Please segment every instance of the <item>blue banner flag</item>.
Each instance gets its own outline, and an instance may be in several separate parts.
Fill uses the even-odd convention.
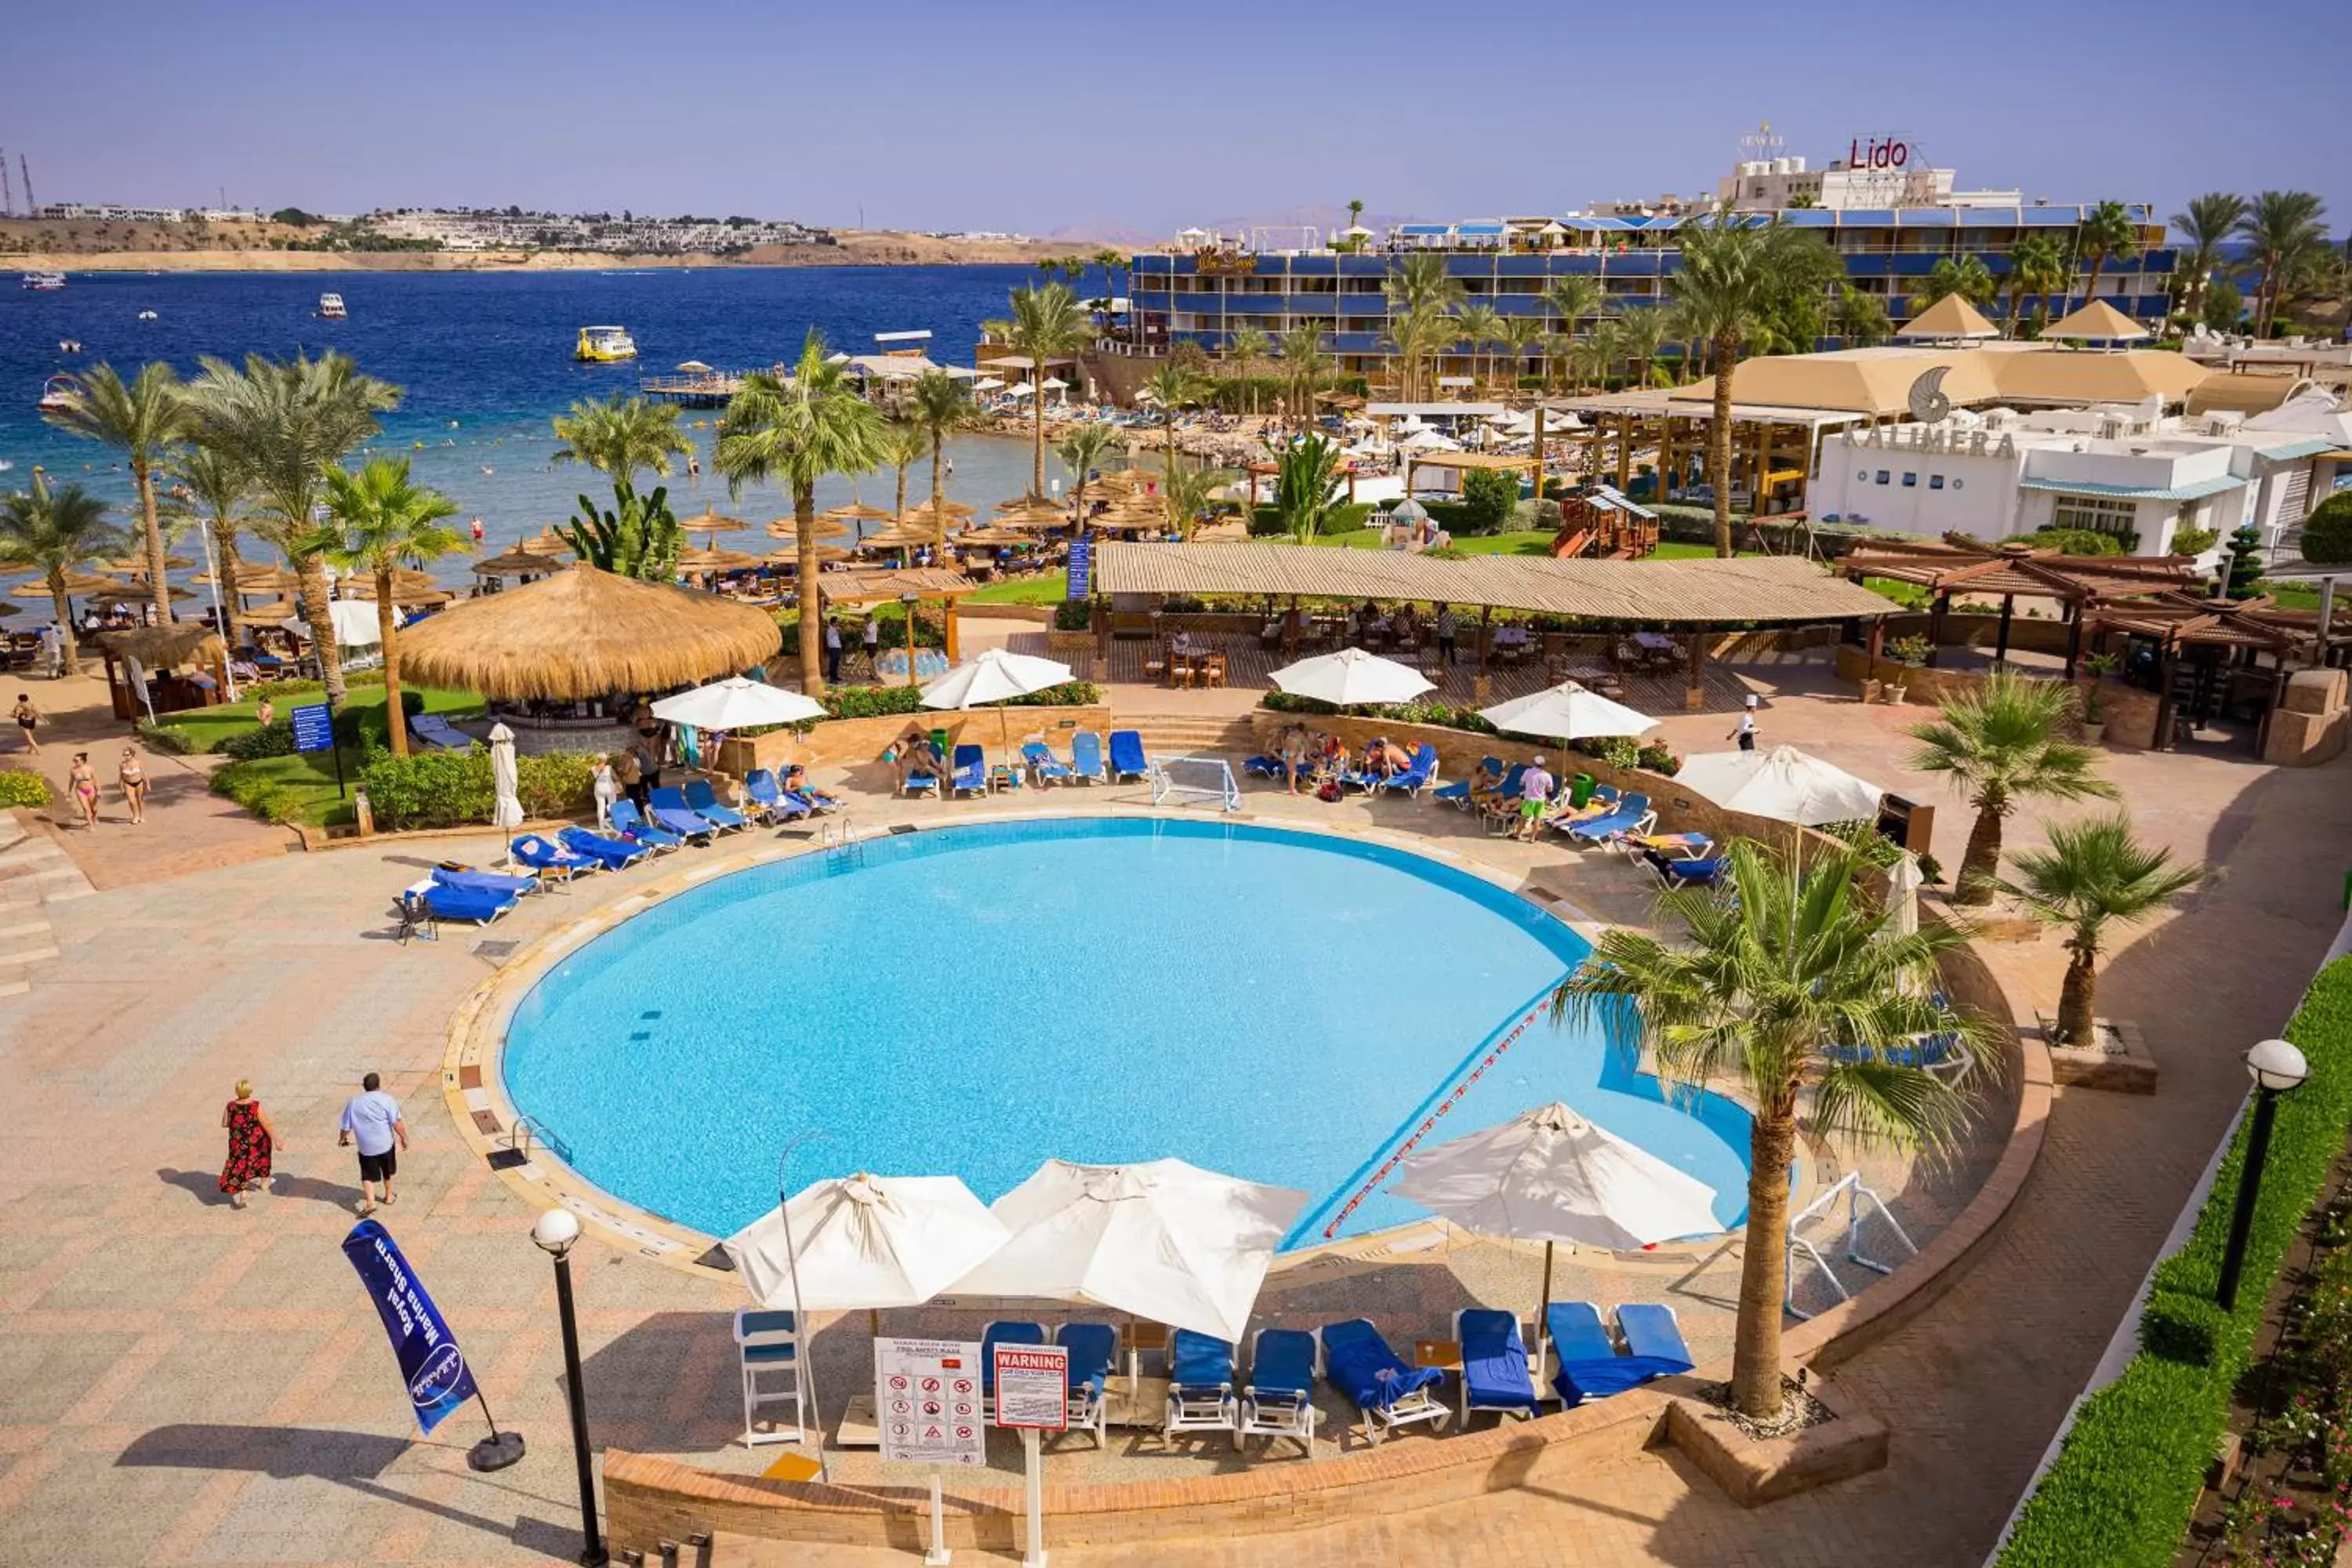
[[[303,752],[331,749],[333,744],[331,710],[327,704],[299,705],[290,709],[289,718],[297,752]]]
[[[437,1424],[476,1393],[476,1383],[453,1335],[387,1231],[373,1219],[359,1222],[341,1245],[373,1299],[393,1346],[421,1430],[429,1435]]]

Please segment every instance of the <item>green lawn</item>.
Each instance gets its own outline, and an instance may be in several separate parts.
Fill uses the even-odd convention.
[[[1026,605],[1059,605],[1066,596],[1066,574],[1059,571],[1007,579],[990,584],[965,597],[968,602]]]
[[[2315,612],[2319,604],[2319,590],[2315,583],[2295,580],[2282,581],[2264,581],[2258,590],[2272,596],[2282,609]]]
[[[357,784],[360,758],[346,749],[342,757],[345,788],[339,796],[331,752],[300,753],[231,764],[240,770],[240,777],[265,780],[284,789],[297,800],[294,816],[304,824],[314,826],[343,826],[356,820],[347,792]]]
[[[310,826],[336,826],[354,820],[347,791],[356,781],[361,760],[357,752],[346,748],[341,756],[346,789],[339,795],[333,752],[301,753],[229,763],[240,780],[266,782],[278,786],[295,797],[294,816]],[[169,715],[165,722],[195,733],[207,747],[256,727],[257,697],[231,704]],[[425,711],[462,718],[481,712],[483,703],[472,693],[433,688],[414,688],[423,696]],[[352,709],[382,709],[385,697],[382,685],[351,688],[345,704]],[[272,698],[277,717],[286,718],[293,707],[323,701],[322,696]]]
[[[256,711],[259,695],[233,703],[169,714],[161,721],[168,727],[184,730],[198,739],[197,750],[211,751],[229,737],[257,728]],[[481,700],[470,693],[431,688],[411,688],[420,691],[427,712],[463,716],[481,711]],[[381,684],[350,688],[345,705],[355,709],[382,708],[385,690]],[[322,702],[325,699],[316,693],[296,697],[272,697],[276,717],[286,718],[294,707]]]

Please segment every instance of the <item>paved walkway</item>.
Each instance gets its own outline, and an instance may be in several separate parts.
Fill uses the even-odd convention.
[[[0,1005],[0,1513],[12,1563],[509,1563],[560,1559],[575,1550],[556,1341],[545,1262],[524,1237],[532,1212],[467,1153],[438,1107],[438,1070],[448,1014],[499,955],[467,935],[402,949],[384,939],[387,892],[443,855],[486,858],[487,841],[463,838],[264,859],[122,885],[50,907],[60,957],[33,965],[33,990]],[[2109,965],[2105,1011],[2140,1021],[2166,1076],[2154,1099],[2062,1093],[2043,1162],[2009,1228],[1959,1286],[1909,1329],[1846,1369],[1845,1384],[1896,1430],[1889,1470],[1751,1514],[1732,1508],[1676,1455],[1633,1457],[1548,1492],[1523,1491],[1303,1538],[1187,1543],[1184,1562],[1969,1565],[1979,1560],[2105,1340],[2243,1089],[2235,1054],[2284,1019],[2331,934],[2352,835],[2343,820],[2344,766],[2289,773],[2211,758],[2113,754],[2106,762],[2146,833],[2223,868],[2179,916],[2126,943]],[[415,1143],[389,1222],[466,1339],[493,1405],[533,1444],[522,1466],[486,1479],[463,1467],[472,1415],[412,1442],[382,1336],[333,1244],[351,1224],[349,1155],[331,1148],[334,1108],[370,1067],[408,1102]],[[710,1324],[732,1301],[719,1288],[593,1245],[577,1266],[599,1440],[738,1467],[728,1345]],[[1819,672],[1798,667],[1743,673],[1772,693],[1763,730],[1943,806],[1938,787],[1903,768],[1900,726],[1926,715],[1798,696]],[[287,1136],[279,1194],[236,1212],[215,1193],[220,1103],[236,1077],[251,1076]],[[1998,952],[2054,999],[2054,948],[2037,941]],[[1678,749],[1714,749],[1724,718],[1675,715],[1664,727]],[[1055,1553],[1072,1565],[1167,1562],[1174,1550]],[[1969,824],[1952,805],[1937,820],[1937,852],[1955,865]],[[810,1552],[796,1563],[904,1562],[898,1554]],[[582,889],[568,910],[525,911],[519,921],[558,921],[604,895]]]

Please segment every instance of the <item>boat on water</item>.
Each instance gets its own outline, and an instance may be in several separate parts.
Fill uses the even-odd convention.
[[[319,318],[328,320],[342,320],[347,318],[347,310],[342,297],[337,292],[326,292],[320,295],[316,313]]]
[[[574,357],[582,363],[613,363],[635,358],[638,352],[635,343],[625,327],[614,325],[582,327]]]
[[[151,321],[158,319],[158,313],[152,310],[143,310],[138,312],[137,319],[142,321]]]
[[[61,289],[66,287],[67,280],[65,273],[58,271],[29,271],[22,274],[21,286],[26,290],[48,291]]]
[[[37,406],[44,414],[62,411],[71,405],[74,389],[74,384],[71,377],[62,374],[50,376],[45,384]]]

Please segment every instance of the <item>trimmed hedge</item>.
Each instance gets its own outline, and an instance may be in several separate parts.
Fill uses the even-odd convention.
[[[0,809],[14,807],[43,808],[52,804],[54,795],[46,777],[40,773],[22,769],[0,769]]]
[[[2247,1129],[2242,1125],[2186,1245],[2158,1265],[2140,1326],[2140,1349],[2116,1381],[2084,1400],[2062,1451],[2030,1499],[2000,1560],[2000,1568],[2168,1568],[2179,1552],[2228,1417],[2232,1391],[2252,1363],[2253,1340],[2288,1248],[2341,1150],[2352,1118],[2352,957],[2332,963],[2316,977],[2284,1035],[2305,1053],[2312,1074],[2302,1089],[2280,1098],[2248,1247],[2238,1308],[2225,1314],[2213,1300],[2242,1169]]]
[[[480,825],[490,822],[496,799],[488,752],[479,747],[466,752],[434,752],[398,757],[381,752],[372,752],[361,775],[378,826],[392,829]],[[527,816],[534,819],[582,816],[593,807],[593,757],[571,752],[518,756],[518,795]]]
[[[896,684],[887,686],[851,686],[830,688],[823,699],[829,719],[855,719],[938,711],[923,708],[919,686]],[[1089,706],[1101,702],[1100,688],[1092,682],[1073,680],[1023,697],[1008,700],[1003,707]]]
[[[300,814],[302,796],[251,763],[233,763],[215,770],[209,780],[209,791],[226,797],[264,821],[280,823],[296,819]]]

